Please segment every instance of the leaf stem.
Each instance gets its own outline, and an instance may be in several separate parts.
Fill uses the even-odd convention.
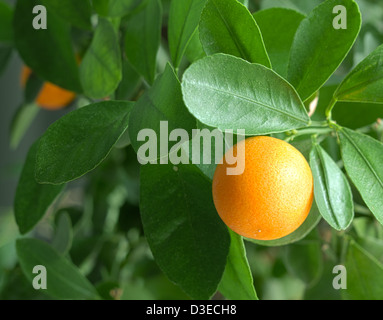
[[[289,141],[293,140],[296,137],[306,135],[310,135],[327,134],[333,132],[333,128],[327,127],[316,127],[312,126],[310,127],[304,128],[297,130],[296,130],[286,133],[291,136],[286,139]]]
[[[338,101],[335,97],[332,97],[332,98],[325,112],[326,117],[328,121],[332,121],[332,110],[335,105]]]
[[[318,144],[317,138],[317,134],[315,134],[311,136],[312,145],[315,146],[319,145]]]
[[[325,121],[311,121],[311,123],[309,127],[328,127],[328,122],[327,120]]]

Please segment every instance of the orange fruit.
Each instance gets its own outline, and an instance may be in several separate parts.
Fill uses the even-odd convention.
[[[313,203],[313,179],[310,167],[303,155],[293,146],[282,140],[265,136],[258,136],[241,141],[225,154],[222,163],[218,165],[214,174],[212,191],[214,203],[219,215],[226,225],[235,232],[245,237],[260,240],[273,240],[281,238],[295,231],[306,219]],[[228,175],[226,169],[235,167],[233,156],[245,156],[243,173],[239,175]],[[244,152],[237,151],[239,144],[245,144]]]
[[[42,87],[37,97],[36,102],[40,107],[49,110],[56,110],[64,108],[68,105],[73,101],[75,97],[75,93],[71,92],[49,82],[45,82]],[[26,66],[24,66],[22,70],[21,77],[21,82],[22,86],[25,86],[28,79],[32,73],[31,69]]]

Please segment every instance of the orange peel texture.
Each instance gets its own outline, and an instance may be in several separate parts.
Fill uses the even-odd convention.
[[[238,142],[245,143],[245,168],[243,173],[239,175],[227,175],[227,167],[234,167],[226,162],[227,153],[223,159],[223,163],[218,165],[214,175],[212,188],[214,203],[219,215],[226,225],[235,232],[245,237],[260,240],[273,240],[281,238],[295,231],[307,218],[313,202],[313,179],[310,167],[303,155],[293,146],[282,140],[265,136],[257,136]],[[232,153],[236,155],[238,145],[234,145]]]

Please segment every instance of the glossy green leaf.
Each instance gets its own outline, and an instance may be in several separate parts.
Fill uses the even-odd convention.
[[[127,60],[124,60],[122,66],[122,79],[115,93],[116,100],[126,100],[131,101],[134,95],[138,89],[141,82],[141,78],[139,74],[138,74]]]
[[[331,226],[337,230],[345,230],[349,226],[353,219],[354,215],[354,209],[351,189],[346,177],[334,161],[319,144],[314,144],[313,148],[310,155],[310,165],[312,170],[314,181],[314,188],[315,200],[322,216]]]
[[[200,40],[198,27],[196,31],[190,40],[185,52],[185,55],[189,62],[192,63],[206,56],[206,54],[204,51]]]
[[[37,99],[40,92],[41,91],[44,84],[44,81],[34,73],[31,73],[26,82],[26,84],[24,90],[24,103],[27,104],[35,103],[36,99]]]
[[[383,282],[383,265],[375,258],[361,247],[353,240],[349,245],[345,266],[347,271],[347,289],[341,291],[344,298],[354,300],[383,300],[383,287],[379,284]]]
[[[12,8],[6,3],[2,1],[0,3],[0,43],[3,44],[12,44],[13,42],[13,25],[12,27],[13,12]]]
[[[111,23],[105,19],[100,19],[94,36],[92,42],[83,59],[80,68],[80,79],[86,95],[92,98],[97,99],[103,98],[108,96],[114,92],[122,78],[122,64],[120,50],[117,35]]]
[[[89,299],[97,299],[98,295],[96,290],[93,286],[79,271],[72,263],[59,254],[48,244],[40,240],[27,238],[17,240],[16,245],[18,258],[22,269],[28,280],[32,282],[34,278],[37,274],[32,273],[33,267],[42,265],[46,268],[47,282],[47,288],[44,292],[57,299],[68,299],[72,300]]]
[[[383,144],[368,136],[346,128],[342,128],[338,131],[340,137],[342,157],[347,173],[358,190],[366,204],[381,224],[383,224],[383,165],[382,161],[383,157]]]
[[[191,113],[204,124],[221,129],[245,129],[247,134],[265,134],[284,131],[305,126],[309,123],[309,118],[299,97],[290,84],[273,71],[259,64],[251,64],[239,58],[223,54],[218,54],[201,59],[195,63],[184,73],[182,87],[185,103]]]
[[[327,120],[326,119],[326,110],[330,103],[333,97],[333,94],[337,87],[336,83],[335,85],[326,85],[321,88],[317,93],[318,95],[318,99],[315,110],[314,115],[313,113],[310,117],[312,121],[318,121],[318,122]]]
[[[74,0],[43,0],[43,3],[46,7],[49,14],[53,12],[76,27],[84,29],[92,29],[91,20],[92,8],[89,0],[80,0],[82,1]]]
[[[106,101],[93,104],[87,106],[69,113],[51,125],[42,137],[41,137],[36,158],[36,178],[40,183],[61,184],[78,178],[97,167],[107,156],[120,137],[126,130],[128,126],[129,116],[131,110],[133,106],[133,102],[113,101]]]
[[[177,284],[189,295],[195,299],[208,299],[215,293],[224,271],[230,244],[230,237],[226,227],[219,217],[215,209],[211,192],[211,182],[193,165],[160,165],[146,165],[141,168],[140,206],[142,222],[147,239],[156,262],[169,279]]]
[[[334,277],[337,275],[333,273],[333,269],[335,265],[334,260],[330,259],[323,259],[323,271],[321,272],[321,276],[319,280],[314,283],[309,287],[306,287],[302,300],[341,300],[341,290],[335,290],[333,286]]]
[[[291,47],[294,39],[295,34],[301,22],[305,17],[304,15],[294,10],[283,8],[270,8],[272,9],[263,10],[256,12],[253,16],[257,23],[261,31],[264,43],[271,62],[272,67],[276,72],[284,77],[287,77],[287,70]]]
[[[254,288],[253,279],[249,265],[247,260],[245,247],[241,236],[229,230],[231,238],[230,249],[224,273],[218,288],[218,291],[222,293],[227,299],[236,300],[258,300],[258,298]]]
[[[181,1],[177,0],[172,0],[171,3],[169,15],[168,30],[168,34],[169,48],[173,64],[176,69],[179,66],[182,58],[192,38],[195,35],[200,18],[202,10],[207,0],[185,0]]]
[[[207,55],[211,55],[217,53],[223,53],[239,57],[252,63],[259,63],[267,67],[271,67],[270,61],[265,48],[260,31],[256,22],[246,7],[242,4],[235,0],[208,0],[202,12],[199,26],[200,40]]]
[[[261,9],[263,10],[276,7],[279,8],[285,8],[294,10],[304,13],[302,14],[307,14],[311,12],[314,8],[323,2],[323,0],[312,0],[308,1],[304,0],[268,0],[264,1],[261,1],[260,6],[261,4]]]
[[[150,141],[139,141],[139,137],[141,130],[153,130],[156,134],[156,141],[153,143],[157,151],[154,156],[148,155],[148,160],[154,160],[166,156],[173,147],[180,144],[179,137],[177,137],[177,141],[169,141],[168,146],[164,148],[162,141],[168,137],[164,135],[170,134],[175,129],[185,129],[190,138],[192,134],[192,130],[196,124],[195,119],[187,110],[182,99],[181,85],[171,66],[168,64],[163,74],[158,77],[153,85],[136,103],[131,113],[129,124],[129,133],[132,145],[136,152],[145,144],[150,143]],[[161,121],[166,121],[166,133],[161,127]]]
[[[98,14],[103,15],[101,16],[118,17],[122,17],[129,13],[140,0],[93,0],[93,5]]]
[[[246,7],[250,6],[249,5],[249,0],[238,0],[238,2],[239,2],[245,6]]]
[[[303,100],[309,99],[330,77],[339,66],[346,56],[351,48],[359,32],[361,25],[361,15],[357,4],[352,0],[327,0],[315,8],[301,23],[296,33],[291,49],[287,76],[287,80],[295,87]],[[333,13],[333,8],[338,5],[343,5],[347,12],[347,29],[335,29],[333,25],[333,21],[337,15]]]
[[[125,48],[125,52],[128,59],[137,72],[142,75],[149,84],[152,84],[154,80],[156,72],[156,60],[157,54],[160,44],[162,20],[162,6],[160,0],[146,0],[139,10],[130,15],[126,23]]]
[[[383,92],[382,88],[383,84],[383,45],[381,45],[369,55],[350,72],[340,85],[334,94],[335,99],[343,101],[365,102],[376,103],[383,103]]]
[[[227,133],[233,140],[227,141],[228,136],[221,132],[213,131],[218,129],[201,124],[197,119],[197,128],[192,137],[187,144],[182,146],[188,153],[190,161],[202,171],[202,173],[212,181],[218,163],[222,158],[224,151],[229,149],[235,144],[234,135],[230,133]],[[196,146],[198,146],[197,150],[201,150],[202,151],[196,152],[192,149]]]
[[[16,48],[24,62],[35,72],[44,79],[68,90],[78,92],[82,91],[78,72],[78,68],[73,49],[69,24],[58,16],[53,12],[49,12],[48,23],[47,30],[43,29],[35,30],[31,24],[33,19],[36,15],[32,14],[32,9],[41,2],[37,0],[21,0],[16,3],[13,23]]]
[[[44,215],[48,208],[63,189],[65,185],[55,186],[38,184],[35,180],[35,169],[36,155],[38,144],[38,142],[35,142],[30,149],[20,176],[16,192],[14,203],[15,218],[21,234],[24,234],[31,230],[41,219]]]
[[[374,256],[379,262],[383,263],[383,241],[382,239],[378,239],[374,237],[370,236],[365,236],[364,234],[360,235],[363,237],[359,238],[358,239],[358,244],[362,246],[365,250]],[[376,226],[369,224],[372,227],[369,229],[372,229]]]
[[[101,16],[108,16],[109,10],[109,1],[111,0],[92,0],[92,5],[96,13]]]

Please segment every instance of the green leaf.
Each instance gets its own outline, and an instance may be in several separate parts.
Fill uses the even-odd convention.
[[[365,203],[381,224],[383,224],[383,168],[382,164],[383,154],[383,144],[368,136],[346,128],[342,128],[338,130],[340,139],[342,157],[346,171],[354,184],[360,193]]]
[[[296,33],[292,46],[290,55],[287,79],[297,90],[303,100],[309,99],[329,78],[339,66],[346,56],[351,48],[359,32],[361,25],[361,15],[357,4],[352,0],[327,0],[312,11],[301,23]],[[333,13],[333,8],[338,5],[343,5],[347,11],[347,29],[335,29],[333,26],[333,20],[337,15]]]
[[[207,55],[211,55],[217,53],[223,53],[242,58],[250,62],[262,64],[267,67],[271,67],[270,61],[265,48],[260,31],[254,19],[246,7],[242,4],[235,0],[208,0],[208,1],[202,12],[199,28],[201,42]]]
[[[80,0],[82,1],[74,0],[43,0],[43,3],[46,7],[49,14],[53,12],[76,27],[88,30],[92,28],[91,21],[92,8],[89,0]]]
[[[149,84],[152,84],[154,80],[156,72],[156,59],[158,50],[160,45],[162,22],[162,6],[160,0],[146,0],[139,10],[129,16],[126,24],[125,47],[125,52],[128,59],[137,72],[142,75]]]
[[[321,272],[321,276],[319,280],[314,283],[309,287],[305,287],[304,296],[299,298],[303,300],[341,300],[341,290],[335,290],[333,286],[334,277],[337,275],[333,274],[333,269],[335,264],[333,259],[323,259],[323,271]]]
[[[36,155],[38,144],[37,140],[31,147],[26,158],[26,160],[19,179],[14,202],[15,218],[21,234],[24,234],[31,230],[40,220],[44,215],[48,208],[63,189],[65,185],[55,186],[38,184],[35,180],[35,169]]]
[[[100,19],[94,36],[91,44],[84,57],[80,67],[80,77],[82,85],[84,89],[84,93],[91,98],[98,99],[108,96],[114,92],[122,78],[122,65],[119,45],[117,35],[111,23],[105,19]]]
[[[334,98],[338,100],[345,101],[379,103],[383,103],[383,92],[381,89],[383,85],[383,45],[381,45],[369,55],[352,70],[342,82],[334,94]]]
[[[71,40],[70,29],[68,23],[60,18],[53,12],[49,12],[48,23],[47,29],[42,29],[36,30],[30,25],[35,16],[32,13],[33,8],[40,3],[38,0],[19,0],[16,5],[13,23],[16,47],[24,62],[35,72],[44,79],[70,91],[78,92],[82,91],[78,73],[78,68],[73,49]]]
[[[2,2],[0,2],[0,43],[2,44],[6,44],[11,45],[13,42],[13,25],[12,27],[13,12],[12,8],[6,3]]]
[[[322,274],[323,268],[322,252],[321,247],[321,243],[318,236],[309,236],[303,240],[285,247],[284,256],[283,256],[287,270],[293,275],[298,278],[302,280],[307,286],[311,286],[317,282]]]
[[[89,105],[71,112],[61,118],[50,126],[40,140],[36,161],[36,178],[40,183],[61,184],[78,178],[97,167],[107,156],[120,137],[128,127],[129,115],[133,106],[133,102],[113,101],[106,101]]]
[[[95,9],[97,13],[103,16],[116,17],[122,17],[126,15],[132,10],[139,0],[93,0],[93,4]]]
[[[311,115],[311,120],[320,122],[326,120],[326,110],[330,103],[333,97],[333,94],[336,89],[337,85],[325,85],[317,92],[318,96],[318,99],[314,114]]]
[[[182,87],[185,103],[191,113],[204,124],[221,129],[245,129],[247,135],[254,134],[266,134],[284,131],[305,126],[309,123],[309,118],[299,97],[290,84],[273,71],[261,65],[249,63],[239,58],[223,54],[218,54],[206,57],[197,61],[184,73]]]
[[[247,260],[245,248],[242,237],[230,230],[229,229],[231,240],[230,249],[224,273],[220,283],[218,289],[227,299],[236,300],[258,300],[258,298],[254,288],[253,279],[249,265]]]
[[[319,144],[314,144],[313,148],[310,155],[310,165],[312,170],[314,181],[314,188],[315,200],[322,216],[331,226],[337,230],[346,230],[354,218],[354,210],[352,194],[350,186],[345,176],[338,166]]]
[[[177,68],[180,64],[182,58],[189,43],[194,36],[195,35],[200,18],[202,10],[207,0],[185,0],[181,1],[177,0],[172,0],[169,13],[168,32],[169,49],[174,67]]]
[[[348,249],[345,267],[347,271],[347,290],[342,290],[342,294],[346,299],[361,300],[383,300],[383,289],[380,284],[383,280],[383,265],[375,258],[361,247],[354,241],[351,241]]]
[[[179,285],[187,294],[196,299],[208,299],[215,293],[224,271],[230,244],[230,237],[226,227],[219,217],[215,209],[211,192],[211,182],[193,165],[158,165],[146,165],[141,168],[140,210],[145,234],[156,262],[169,279]]]
[[[71,248],[73,236],[73,232],[71,220],[69,214],[64,211],[59,214],[56,217],[55,231],[54,236],[52,240],[52,247],[58,252],[63,255],[67,254]]]
[[[129,124],[129,133],[132,145],[137,153],[141,146],[151,142],[138,141],[140,131],[144,129],[149,130],[154,130],[157,138],[153,145],[157,151],[154,156],[148,155],[148,160],[154,160],[166,156],[173,147],[180,144],[180,141],[169,141],[167,148],[163,148],[161,141],[168,138],[164,134],[168,134],[175,129],[185,129],[191,138],[192,130],[196,124],[195,120],[190,114],[186,108],[182,99],[181,85],[171,66],[168,64],[163,74],[158,77],[153,85],[136,103],[131,113]],[[161,121],[166,121],[168,127],[167,132],[161,131]]]
[[[343,126],[352,129],[356,129],[371,125],[383,116],[383,104],[352,102],[346,102],[338,101],[332,111],[332,119]],[[319,92],[319,101],[315,112],[311,118],[314,121],[326,121],[326,109],[333,98],[333,95],[338,86],[338,85],[323,86]]]
[[[359,239],[358,237],[358,244],[362,246],[365,250],[371,254],[381,263],[383,263],[383,241],[382,239],[378,239],[374,237],[367,235],[366,237],[363,233]],[[375,227],[376,230],[376,226],[370,224],[372,230]]]
[[[217,129],[207,126],[197,120],[197,131],[193,131],[193,135],[189,142],[182,146],[188,153],[190,161],[200,169],[202,173],[212,181],[218,163],[221,159],[225,150],[229,150],[236,143],[235,136],[229,132],[225,133],[216,131],[212,132]],[[203,150],[197,153],[193,150],[194,146],[199,146],[198,150]],[[229,138],[233,140],[228,140]]]
[[[29,104],[22,104],[18,109],[13,119],[11,124],[10,137],[10,144],[13,149],[16,149],[20,142],[23,137],[33,121],[36,117],[40,109],[34,102]]]
[[[238,2],[239,2],[245,6],[246,7],[250,6],[249,5],[249,0],[238,0]]]
[[[28,76],[24,91],[24,104],[30,104],[35,102],[44,84],[44,81],[34,73],[33,73],[29,76]]]
[[[16,243],[17,253],[21,267],[26,277],[32,282],[36,275],[31,272],[36,265],[41,265],[45,267],[47,272],[47,286],[46,293],[55,298],[60,299],[68,299],[72,300],[87,299],[97,299],[98,295],[96,290],[92,285],[79,271],[74,265],[62,256],[57,253],[51,246],[46,243],[36,239],[19,239]]]
[[[257,23],[261,31],[264,43],[273,68],[277,73],[284,77],[287,77],[287,70],[291,47],[294,39],[295,34],[301,22],[305,17],[304,15],[294,10],[283,8],[270,8],[272,9],[258,11],[253,16]]]
[[[190,40],[185,52],[185,55],[189,62],[192,63],[206,56],[201,43],[199,35],[199,32],[198,27],[196,31]]]
[[[277,7],[290,9],[298,11],[304,13],[302,14],[307,14],[311,12],[314,8],[323,2],[323,0],[312,0],[308,1],[302,0],[268,0],[266,1],[262,1],[261,4],[261,9],[264,10],[270,8]]]
[[[116,100],[132,100],[134,93],[138,90],[139,86],[141,83],[141,78],[139,74],[138,74],[127,60],[123,60],[122,71],[122,80],[119,85],[115,93],[115,96]]]
[[[376,123],[378,119],[383,117],[383,104],[362,103],[354,102],[337,102],[332,112],[332,119],[337,122],[343,124],[341,125],[352,129],[356,129],[373,124],[375,121]]]

